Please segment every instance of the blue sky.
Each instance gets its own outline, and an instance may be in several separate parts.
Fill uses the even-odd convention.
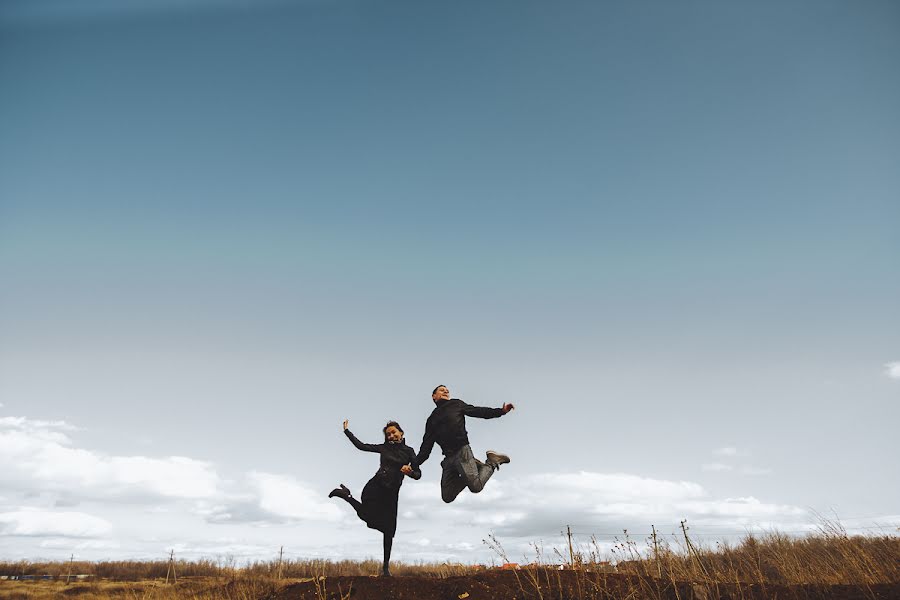
[[[514,456],[494,503],[548,481],[590,490],[601,480],[628,497],[635,476],[655,480],[667,513],[615,513],[615,494],[583,519],[589,529],[676,519],[687,510],[665,482],[691,482],[713,503],[752,496],[795,529],[810,509],[875,519],[895,515],[900,489],[883,476],[895,469],[898,379],[888,365],[900,360],[900,63],[900,10],[891,2],[625,3],[424,3],[304,2],[78,3],[13,1],[0,8],[0,395],[12,440],[62,444],[50,453],[84,450],[113,481],[119,459],[184,457],[203,462],[222,483],[172,501],[173,536],[193,530],[192,547],[214,551],[217,538],[266,547],[266,525],[285,524],[300,540],[317,538],[300,509],[273,509],[263,490],[286,476],[310,514],[325,515],[359,540],[329,551],[342,556],[369,543],[358,523],[311,500],[341,479],[359,488],[375,467],[345,448],[339,422],[349,417],[361,439],[376,437],[384,420],[397,418],[417,443],[435,384],[444,383],[473,405],[520,404],[513,418],[470,426],[477,451],[496,446]],[[44,532],[27,552],[152,553],[179,540],[141,541],[139,511],[114,493],[105,497],[86,483],[22,478],[2,485],[0,552],[24,548],[22,513],[63,511],[110,522],[81,537]],[[421,557],[444,557],[484,537],[485,523],[447,542],[439,505],[407,519]],[[521,541],[547,535],[564,514],[532,515],[523,508],[514,533]],[[239,507],[256,517],[232,525],[195,502]],[[409,505],[427,501],[433,464]],[[470,508],[502,521],[488,497]],[[148,483],[133,493],[155,498],[165,486]]]

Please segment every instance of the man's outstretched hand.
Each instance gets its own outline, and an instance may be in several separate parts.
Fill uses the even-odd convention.
[[[505,403],[502,408],[503,414],[507,414],[515,408],[513,404],[509,403]]]
[[[413,471],[411,464],[406,464],[401,467],[401,472],[406,475],[410,475]]]
[[[349,420],[344,420],[343,423],[343,430],[347,431],[348,427]]]

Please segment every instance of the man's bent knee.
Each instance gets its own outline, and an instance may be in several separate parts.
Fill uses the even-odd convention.
[[[473,493],[478,493],[483,490],[485,486],[485,482],[480,480],[476,480],[468,484],[468,489]]]

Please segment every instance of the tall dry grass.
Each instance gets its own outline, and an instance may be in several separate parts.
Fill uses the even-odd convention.
[[[513,574],[523,598],[593,600],[626,597],[636,600],[682,600],[686,598],[761,597],[751,589],[782,593],[790,585],[790,598],[818,598],[824,586],[855,586],[871,599],[883,597],[886,584],[892,592],[900,589],[900,536],[851,536],[838,524],[826,523],[818,534],[797,538],[774,532],[759,535],[749,534],[734,544],[719,542],[708,548],[690,538],[686,527],[680,540],[657,537],[637,542],[624,533],[609,553],[595,538],[588,543],[574,546],[571,554],[556,551],[548,558],[537,545],[533,562]],[[278,589],[292,583],[344,576],[373,575],[380,573],[380,561],[333,561],[313,560],[261,561],[239,566],[232,560],[175,561],[178,583],[164,584],[168,561],[115,561],[67,563],[0,562],[0,575],[51,575],[60,578],[55,581],[0,581],[0,599],[46,600],[69,597],[90,600],[120,599],[169,600],[188,598],[195,600],[255,600],[272,596]],[[439,578],[473,575],[486,569],[479,565],[428,563],[413,564],[396,563],[391,566],[395,575]],[[506,563],[510,561],[499,541],[492,535],[486,542]],[[68,572],[94,575],[91,581],[65,584]],[[559,562],[565,562],[566,570],[559,571]],[[617,564],[611,569],[609,559]]]
[[[677,542],[656,535],[639,543],[623,532],[610,553],[604,552],[596,538],[568,555],[555,550],[555,560],[547,561],[540,546],[535,546],[534,560],[515,575],[523,597],[589,600],[627,597],[636,600],[737,597],[761,597],[778,596],[788,590],[791,599],[819,598],[831,586],[852,586],[859,589],[863,596],[875,600],[884,596],[886,586],[889,594],[900,595],[900,536],[886,534],[877,536],[850,536],[839,523],[825,522],[818,534],[798,538],[775,532],[758,535],[748,534],[736,543],[717,542],[713,547],[704,547],[691,538],[683,522],[683,536]],[[498,540],[491,535],[485,542],[507,563],[509,558]],[[615,562],[615,576],[610,577],[609,558]],[[565,569],[561,575],[560,562]]]
[[[227,558],[218,560],[201,559],[193,561],[179,560],[174,561],[174,573],[178,579],[190,579],[203,578],[225,581],[252,578],[288,578],[299,579],[323,576],[364,576],[381,574],[382,562],[378,560],[290,560],[254,561],[240,566],[234,559]],[[69,575],[89,575],[94,579],[123,582],[149,581],[166,578],[167,572],[173,580],[169,561],[138,561],[63,562],[0,561],[0,575],[31,575],[39,577],[49,575],[55,580],[65,581]],[[459,575],[467,575],[484,569],[484,566],[453,563],[413,563],[391,562],[392,573],[399,576],[419,576],[443,578]]]
[[[710,581],[780,585],[862,585],[900,582],[900,537],[892,535],[870,536],[851,536],[837,523],[825,523],[819,534],[798,538],[775,532],[760,535],[748,534],[736,544],[718,542],[712,547],[704,547],[695,543],[686,532],[681,542],[675,543],[662,539],[645,541],[642,547],[624,535],[613,550],[619,560],[617,571],[641,576],[684,581]]]
[[[158,578],[165,578],[169,565],[168,561],[132,561],[107,561],[89,562],[85,561],[63,562],[0,561],[0,575],[49,575],[65,579],[68,574],[88,574],[100,578],[121,581],[129,581],[150,580]],[[203,576],[221,576],[229,570],[227,564],[222,561],[201,559],[194,561],[175,560],[175,565],[178,576],[194,577]]]

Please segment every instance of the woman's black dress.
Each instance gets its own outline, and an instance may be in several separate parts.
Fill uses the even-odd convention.
[[[399,469],[409,463],[414,471],[409,476],[418,480],[421,475],[414,450],[402,441],[397,443],[367,444],[360,441],[347,429],[345,433],[352,443],[361,451],[376,452],[380,454],[380,468],[364,487],[361,496],[361,505],[357,510],[358,515],[370,528],[378,530],[391,537],[395,535],[397,520],[399,491],[405,476]]]

